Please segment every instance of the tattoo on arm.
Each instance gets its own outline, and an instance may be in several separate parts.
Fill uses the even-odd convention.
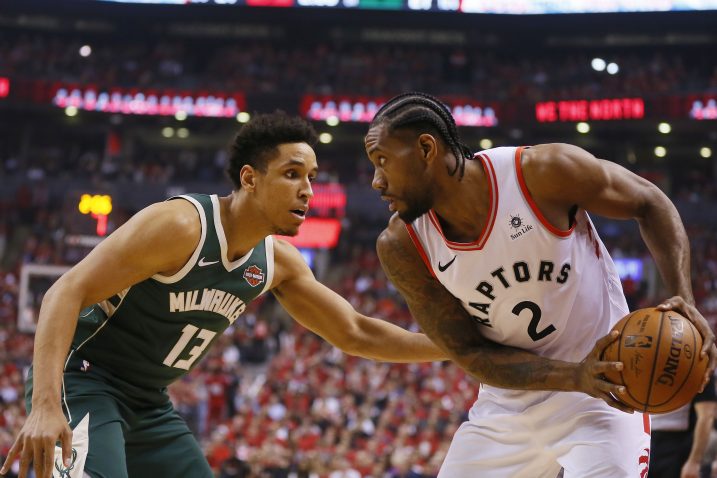
[[[409,249],[397,239],[388,237],[386,230],[378,240],[377,251],[384,271],[407,302],[412,315],[427,335],[442,348],[465,370],[483,383],[510,389],[567,390],[570,384],[563,374],[561,381],[556,375],[565,372],[566,363],[547,359],[523,350],[494,343],[483,337],[477,324],[454,296],[429,274],[416,252]]]

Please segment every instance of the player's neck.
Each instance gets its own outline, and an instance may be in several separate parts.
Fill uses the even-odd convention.
[[[253,248],[259,242],[272,233],[269,225],[265,223],[263,216],[250,203],[249,199],[240,191],[234,191],[230,195],[219,198],[221,223],[226,237],[227,247],[227,257],[231,262],[243,256]]]
[[[439,218],[444,231],[448,239],[458,242],[470,242],[475,240],[482,232],[491,208],[489,184],[488,179],[481,162],[469,160],[466,164],[465,173],[461,180],[458,172],[452,176],[447,175],[439,182],[437,192],[435,196],[433,209]]]

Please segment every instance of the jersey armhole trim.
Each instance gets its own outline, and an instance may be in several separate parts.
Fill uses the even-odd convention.
[[[526,184],[523,176],[521,162],[522,153],[525,148],[523,147],[517,147],[515,154],[515,170],[519,185],[524,198],[528,203],[531,209],[537,218],[548,231],[559,237],[564,238],[569,237],[575,229],[575,223],[567,230],[563,230],[559,229],[550,223],[541,212],[537,204],[532,197]]]
[[[457,251],[467,251],[482,250],[490,237],[496,219],[499,204],[498,185],[496,174],[492,162],[486,153],[477,153],[473,156],[480,160],[488,180],[488,190],[490,205],[488,217],[484,226],[478,237],[475,241],[467,243],[456,242],[448,240],[445,236],[439,221],[433,209],[428,211],[427,216],[433,226],[441,237],[448,248]]]
[[[273,281],[274,269],[274,241],[273,236],[270,235],[265,238],[265,252],[267,268],[266,281],[264,287],[259,295],[263,294],[269,290],[270,290]]]
[[[406,224],[407,231],[420,256],[430,273],[431,273],[432,277],[437,278],[435,273],[431,265],[425,250],[422,245],[418,236],[413,228],[412,224]]]
[[[214,226],[220,246],[220,251],[221,261],[226,271],[231,272],[237,269],[247,262],[254,252],[254,248],[250,249],[245,255],[234,261],[230,261],[228,257],[228,245],[224,229],[221,220],[219,197],[214,194],[210,196],[213,207],[213,212]]]
[[[201,234],[199,242],[194,252],[185,265],[178,272],[171,276],[165,276],[160,274],[156,274],[150,277],[163,284],[172,284],[177,282],[184,278],[194,266],[196,264],[205,241],[207,230],[207,224],[204,210],[200,203],[192,197],[185,195],[176,196],[176,197],[186,200],[193,204],[197,210],[199,214],[201,226]]]

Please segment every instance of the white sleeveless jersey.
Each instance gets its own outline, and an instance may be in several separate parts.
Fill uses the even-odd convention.
[[[490,209],[487,222],[479,238],[473,243],[454,243],[445,238],[435,213],[431,210],[407,226],[410,235],[429,269],[448,291],[457,298],[479,326],[484,337],[498,343],[528,350],[545,357],[574,362],[582,360],[593,347],[597,339],[605,335],[618,320],[629,312],[616,269],[586,212],[580,208],[570,231],[561,231],[548,223],[529,194],[521,172],[521,148],[501,147],[478,152],[474,160],[481,161],[489,179]]]

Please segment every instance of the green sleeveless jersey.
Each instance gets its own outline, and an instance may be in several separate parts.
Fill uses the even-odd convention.
[[[267,290],[272,281],[274,265],[272,236],[268,236],[244,256],[234,261],[228,260],[226,238],[220,219],[219,202],[217,196],[193,194],[176,197],[171,200],[187,200],[197,208],[201,222],[201,236],[198,246],[189,260],[181,270],[172,276],[155,275],[103,301],[81,311],[70,354],[83,359],[91,366],[96,365],[123,381],[144,388],[163,388],[191,370],[208,350],[211,344],[245,309],[248,303]]]

